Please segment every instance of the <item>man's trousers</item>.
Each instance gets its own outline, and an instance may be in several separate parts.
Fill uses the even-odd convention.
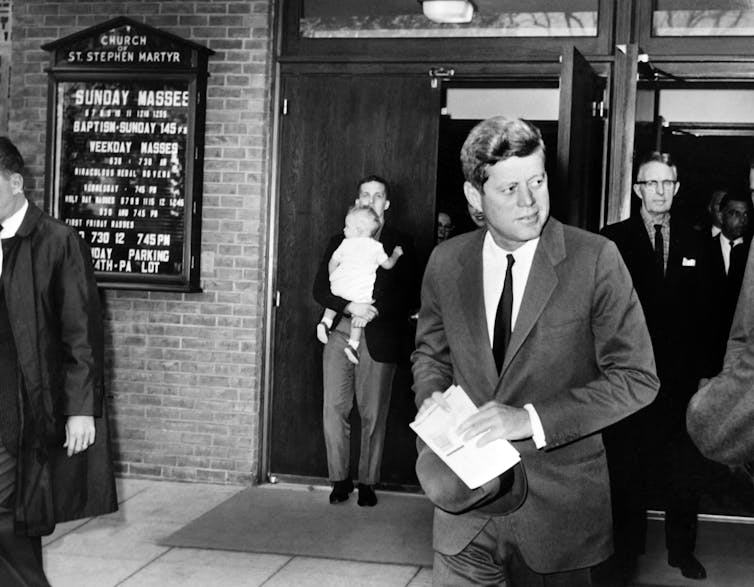
[[[344,317],[330,334],[323,353],[323,381],[324,387],[323,424],[327,453],[329,477],[331,481],[340,481],[349,478],[350,445],[350,426],[349,417],[355,399],[361,422],[361,437],[358,482],[368,485],[374,485],[379,481],[385,436],[386,421],[389,408],[393,379],[396,369],[396,363],[383,363],[374,361],[368,352],[366,336],[362,337],[358,350],[360,359],[358,365],[351,364],[344,351],[350,333],[350,319]]]

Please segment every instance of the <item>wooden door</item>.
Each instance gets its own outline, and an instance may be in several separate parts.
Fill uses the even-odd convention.
[[[600,227],[600,215],[602,198],[601,181],[602,175],[604,122],[594,106],[601,100],[603,83],[586,59],[574,47],[563,54],[560,78],[560,89],[557,161],[558,165],[557,191],[551,188],[551,205],[553,216],[566,223],[597,232]]]
[[[387,222],[414,236],[421,263],[426,260],[433,242],[439,90],[431,88],[428,76],[388,74],[353,75],[302,73],[283,73],[282,95],[287,113],[280,120],[279,196],[276,285],[280,301],[275,313],[272,387],[270,413],[269,473],[279,477],[328,478],[322,423],[322,346],[315,337],[315,326],[323,310],[312,298],[312,283],[328,239],[342,230],[344,213],[356,196],[356,182],[367,174],[379,174],[391,182],[390,208],[386,213]],[[414,436],[408,426],[415,414],[408,358],[412,342],[407,335],[404,357],[394,381],[382,471],[383,485],[416,485]],[[358,456],[358,427],[352,417],[352,463]]]

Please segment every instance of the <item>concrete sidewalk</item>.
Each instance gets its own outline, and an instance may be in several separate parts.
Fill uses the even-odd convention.
[[[263,586],[322,586],[427,587],[431,584],[431,569],[408,565],[378,564],[306,557],[178,548],[161,546],[158,542],[239,491],[244,487],[131,479],[117,479],[121,511],[110,515],[58,525],[56,532],[43,540],[46,573],[53,587],[148,587]]]
[[[59,525],[55,533],[43,540],[46,572],[53,587],[173,587],[239,586],[352,587],[430,587],[432,569],[413,565],[364,563],[345,560],[161,546],[160,541],[244,488],[240,486],[228,486],[135,479],[118,479],[120,511],[111,515]],[[700,521],[697,555],[708,571],[707,581],[693,581],[701,587],[747,587],[754,584],[754,526],[746,523],[715,523]],[[662,520],[650,520],[647,541],[647,554],[640,558],[634,585],[688,586],[691,582],[666,563]],[[321,489],[323,500],[327,499],[329,488]]]

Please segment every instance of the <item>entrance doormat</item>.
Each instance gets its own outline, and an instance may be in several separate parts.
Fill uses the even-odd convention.
[[[383,563],[408,564],[428,567],[432,565],[432,524],[433,506],[424,495],[377,492],[379,503],[374,507],[359,507],[356,502],[357,492],[353,493],[348,501],[337,505],[328,504],[329,488],[266,485],[245,489],[161,541],[161,545],[181,547],[295,555]]]

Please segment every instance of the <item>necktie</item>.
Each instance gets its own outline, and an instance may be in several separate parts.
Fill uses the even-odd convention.
[[[745,247],[736,244],[731,239],[730,244],[728,275],[736,275],[740,270],[741,274],[745,263],[745,260],[742,255]]]
[[[654,240],[655,256],[658,270],[660,277],[664,276],[664,241],[662,233],[662,224],[654,224],[655,231]]]
[[[735,244],[733,240],[728,239],[729,247],[728,266],[727,275],[732,275],[734,268],[734,260],[735,254],[734,247],[735,249]]]
[[[515,259],[512,254],[507,254],[507,265],[503,290],[498,305],[495,318],[493,338],[493,354],[498,373],[501,371],[507,345],[510,339],[511,333],[512,311],[513,294],[512,289],[512,268],[515,262]]]

